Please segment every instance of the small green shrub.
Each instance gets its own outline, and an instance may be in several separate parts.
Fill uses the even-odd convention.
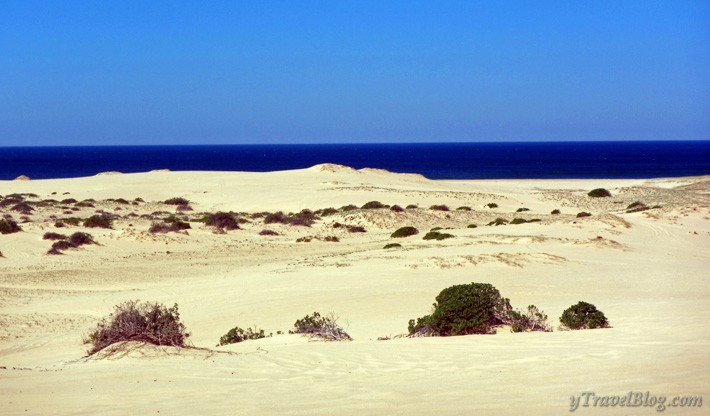
[[[97,244],[96,242],[90,234],[82,232],[76,232],[69,236],[67,241],[74,247],[79,247],[85,245]]]
[[[447,233],[441,233],[437,231],[429,231],[423,238],[423,240],[435,240],[439,241],[455,237],[454,235]]]
[[[323,241],[330,242],[338,242],[340,241],[338,237],[336,236],[327,236],[323,238]]]
[[[394,206],[390,207],[390,210],[394,212],[403,212],[404,210],[405,209],[398,205],[392,205]]]
[[[639,201],[636,201],[628,206],[626,210],[627,213],[631,213],[644,211],[650,209],[647,205]]]
[[[553,209],[555,210],[551,211],[551,215],[560,215],[561,213],[562,212],[558,209]]]
[[[397,243],[388,243],[382,248],[384,249],[401,248],[402,246],[401,244]]]
[[[470,224],[466,227],[468,228],[472,228],[471,229],[479,227],[475,224]]]
[[[43,236],[43,240],[63,240],[68,238],[66,235],[58,233],[52,232],[46,232]]]
[[[495,220],[488,223],[487,226],[497,226],[504,225],[508,224],[508,221],[506,219],[502,218],[496,218]]]
[[[238,230],[240,229],[237,218],[234,214],[225,212],[216,212],[216,213],[208,215],[207,219],[205,223],[208,226],[214,227],[221,230]]]
[[[358,207],[352,204],[348,204],[350,205],[346,205],[340,208],[340,211],[346,212],[348,211],[352,211],[358,209]]]
[[[432,205],[429,210],[445,211],[449,211],[449,207],[445,205]]]
[[[581,301],[574,305],[573,305],[564,311],[560,318],[561,324],[565,327],[574,330],[586,329],[603,328],[610,327],[607,319],[603,313],[597,309],[595,305]]]
[[[472,208],[468,206],[461,206],[457,208],[456,209],[456,210],[463,211],[472,211]]]
[[[508,311],[508,315],[510,320],[511,330],[513,332],[542,331],[545,332],[551,332],[551,329],[547,322],[547,316],[544,312],[539,310],[535,305],[529,305],[526,313],[515,310]]]
[[[311,315],[307,315],[303,318],[296,321],[294,325],[294,333],[303,334],[319,337],[328,340],[350,340],[352,339],[345,331],[342,327],[337,324],[337,318],[331,313],[326,316],[321,316],[319,312],[315,312]]]
[[[125,341],[135,341],[144,342],[156,345],[164,345],[180,347],[184,346],[189,335],[181,322],[177,304],[170,308],[156,302],[141,303],[137,300],[125,302],[114,307],[114,312],[100,321],[95,329],[84,338],[84,344],[91,344],[91,348],[87,352],[92,355],[115,343]]]
[[[522,218],[515,218],[509,222],[511,223],[509,224],[514,225],[527,223],[527,220],[526,220]]]
[[[398,229],[391,234],[391,238],[402,238],[407,237],[418,234],[420,232],[414,227],[410,226],[406,226]]]
[[[93,215],[88,218],[83,222],[83,226],[89,228],[101,228],[112,229],[112,220],[110,216],[102,214],[103,215]],[[65,223],[69,223],[68,219],[61,220]]]
[[[498,208],[498,204],[496,203],[488,203],[487,205],[486,203],[486,207],[491,208],[491,209],[494,208]]]
[[[17,222],[10,218],[0,218],[0,234],[9,234],[16,233],[23,230],[21,228],[17,223]]]
[[[418,207],[418,205],[414,204],[410,204],[406,206],[406,209],[417,209]]]
[[[259,339],[266,338],[265,331],[262,329],[253,328],[248,328],[245,330],[239,327],[234,327],[221,337],[217,346],[222,346],[230,344],[242,342],[248,340],[255,340]],[[268,335],[270,338],[271,334]]]
[[[581,218],[588,217],[592,216],[592,214],[587,212],[581,212],[576,215],[577,218]]]
[[[525,212],[530,211],[530,209],[523,207],[521,207],[516,210],[517,213],[521,212]]]
[[[388,206],[378,201],[370,201],[365,204],[360,208],[363,209],[378,209],[387,208]]]
[[[163,203],[165,204],[172,205],[189,205],[190,201],[184,198],[180,197],[175,197],[164,201]]]
[[[602,197],[612,197],[611,193],[607,190],[603,188],[598,188],[591,190],[588,194],[589,197],[597,198]]]

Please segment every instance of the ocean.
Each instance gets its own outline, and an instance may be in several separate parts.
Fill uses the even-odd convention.
[[[24,174],[33,179],[64,178],[90,176],[107,171],[117,171],[125,173],[150,171],[156,169],[211,171],[266,171],[300,169],[323,163],[336,163],[360,169],[365,167],[386,169],[394,172],[419,173],[431,179],[523,179],[596,178],[644,178],[690,176],[710,174],[710,141],[634,141],[627,142],[452,143],[382,144],[244,145],[146,146],[46,147],[0,147],[0,179],[7,180]]]

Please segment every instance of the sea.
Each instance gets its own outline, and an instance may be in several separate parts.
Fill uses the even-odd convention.
[[[334,163],[357,168],[375,168],[404,173],[419,173],[430,179],[482,179],[647,178],[710,175],[710,141],[602,141],[596,142],[529,142],[353,144],[232,145],[119,146],[65,147],[0,147],[0,180],[10,180],[22,175],[35,179],[85,177],[108,171],[128,173],[165,169],[177,171],[251,171],[255,172],[300,169],[323,163]]]

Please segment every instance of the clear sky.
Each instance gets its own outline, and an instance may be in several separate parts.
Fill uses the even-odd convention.
[[[710,139],[710,0],[571,1],[295,1],[60,1],[4,0],[0,2],[0,145],[220,144],[263,143],[610,140],[639,140]]]

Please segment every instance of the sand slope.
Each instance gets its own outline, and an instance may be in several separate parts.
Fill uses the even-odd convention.
[[[156,172],[55,180],[0,181],[0,196],[24,192],[28,201],[92,198],[94,207],[73,210],[73,202],[36,208],[20,233],[0,235],[0,373],[0,404],[4,414],[354,414],[568,414],[570,397],[589,390],[601,395],[624,395],[633,390],[668,396],[710,394],[710,274],[710,177],[635,180],[431,181],[417,175],[401,175],[373,169],[356,170],[338,165],[320,165],[308,169],[284,172]],[[404,338],[408,320],[428,313],[435,296],[449,285],[474,282],[492,283],[519,309],[533,303],[546,312],[555,328],[562,310],[582,299],[604,310],[613,329],[514,334],[501,329],[497,335],[441,338]],[[113,355],[86,358],[81,339],[115,304],[132,299],[177,303],[194,345],[211,350],[189,350],[129,344]],[[295,320],[313,311],[337,313],[354,342],[319,342],[290,334],[214,348],[220,336],[235,326],[257,326],[271,332],[290,330]],[[176,208],[159,202],[172,197],[188,198],[194,211],[184,213],[190,218],[218,210],[239,212],[249,220],[240,230],[219,234],[195,221],[188,233],[149,234],[151,220],[139,217],[158,211],[174,213]],[[45,255],[52,242],[41,240],[44,232],[88,231],[82,227],[55,228],[51,216],[87,218],[98,209],[119,215],[112,230],[88,229],[100,244],[56,256]],[[254,213],[361,205],[373,200],[419,209],[342,211],[320,219],[311,227],[265,224]],[[399,240],[402,249],[383,250],[395,228],[406,225],[418,227],[422,234]],[[657,414],[652,408],[585,408],[575,414]],[[422,241],[423,233],[436,226],[448,228],[455,238],[442,241]],[[535,224],[485,226],[497,217],[542,219]],[[612,191],[612,198],[590,199],[585,193],[600,186]],[[626,206],[637,199],[656,209],[626,214]],[[350,233],[333,223],[364,226],[366,233]],[[702,409],[674,409],[672,414],[702,414]],[[450,212],[428,210],[434,204],[448,204]],[[265,228],[279,232],[279,236],[259,236]],[[338,236],[340,243],[320,241],[327,236]],[[5,206],[0,214],[22,215]],[[580,210],[594,214],[587,218],[575,218]],[[310,243],[295,243],[298,237],[312,237]],[[125,198],[129,205],[107,200]]]

